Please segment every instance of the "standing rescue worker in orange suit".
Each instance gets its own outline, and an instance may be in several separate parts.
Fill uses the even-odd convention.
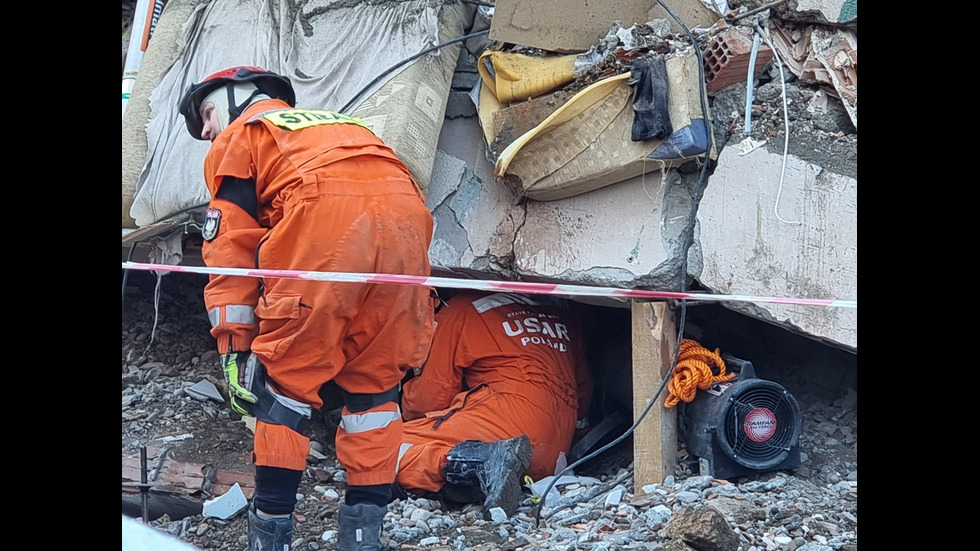
[[[249,550],[289,549],[296,495],[311,443],[305,432],[312,408],[321,408],[320,386],[333,379],[342,391],[346,403],[335,439],[338,460],[347,471],[348,488],[338,516],[340,551],[380,550],[380,533],[395,476],[398,448],[403,439],[398,388],[407,371],[423,365],[433,330],[432,289],[411,285],[391,285],[212,275],[205,289],[205,301],[228,384],[232,409],[256,417],[254,442],[255,492],[248,514]],[[357,119],[333,112],[295,108],[295,94],[289,79],[258,67],[240,66],[218,71],[188,88],[179,107],[192,137],[212,141],[204,163],[204,175],[211,199],[202,230],[204,262],[213,267],[430,275],[428,251],[434,224],[418,185],[393,150]]]
[[[403,490],[414,493],[442,492],[444,497],[461,502],[483,502],[485,517],[493,507],[501,507],[510,516],[521,502],[521,480],[524,473],[536,480],[554,475],[560,452],[568,453],[578,428],[582,434],[587,424],[594,383],[586,357],[581,322],[567,301],[547,296],[461,291],[452,296],[435,314],[436,328],[429,356],[419,374],[403,383],[402,410],[406,420],[396,482]]]

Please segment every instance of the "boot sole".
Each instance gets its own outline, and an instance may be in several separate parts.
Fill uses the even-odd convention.
[[[507,460],[501,464],[501,468],[492,474],[498,480],[503,480],[498,492],[489,492],[484,504],[484,515],[488,520],[490,517],[490,508],[499,507],[505,511],[508,516],[512,516],[520,504],[522,492],[521,476],[529,465],[532,453],[530,441],[526,436],[521,436],[510,441],[506,450]]]

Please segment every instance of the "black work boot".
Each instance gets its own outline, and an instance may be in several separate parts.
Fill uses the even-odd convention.
[[[248,510],[248,551],[289,551],[292,538],[293,516],[265,519],[259,518],[253,503]]]
[[[469,440],[456,445],[449,452],[444,470],[446,483],[443,489],[446,496],[457,501],[483,502],[484,517],[489,518],[491,508],[500,507],[510,516],[515,512],[520,503],[522,494],[521,476],[528,467],[532,453],[531,445],[528,437],[523,435],[516,438],[491,442],[484,442]]]
[[[384,517],[387,511],[387,507],[369,503],[360,503],[353,505],[342,503],[340,507],[340,515],[338,519],[338,551],[378,551],[382,549],[380,539]]]

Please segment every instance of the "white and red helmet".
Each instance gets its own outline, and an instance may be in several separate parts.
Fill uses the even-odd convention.
[[[202,140],[203,121],[200,112],[201,105],[210,97],[217,105],[226,109],[218,112],[221,119],[227,114],[227,120],[223,121],[225,126],[236,119],[251,102],[252,98],[258,94],[264,94],[270,97],[284,100],[291,106],[295,106],[295,93],[289,80],[285,77],[258,67],[250,66],[235,66],[218,71],[208,76],[200,82],[189,87],[180,102],[179,111],[184,117],[188,131],[195,139]],[[226,95],[214,94],[222,89],[226,90]],[[240,95],[245,95],[239,102]]]

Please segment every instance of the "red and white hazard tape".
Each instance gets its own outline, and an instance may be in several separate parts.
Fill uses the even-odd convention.
[[[719,302],[746,302],[853,308],[857,307],[857,300],[833,300],[710,294],[632,289],[560,284],[482,280],[372,273],[319,272],[315,271],[200,267],[131,262],[122,262],[123,269],[271,278],[292,279],[358,283],[378,283],[510,292],[533,294],[649,299],[710,301]]]

